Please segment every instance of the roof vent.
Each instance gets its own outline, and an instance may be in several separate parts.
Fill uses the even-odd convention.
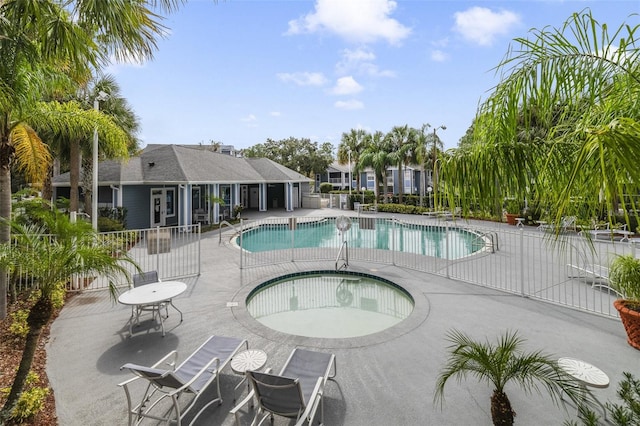
[[[153,167],[155,166],[155,162],[151,161],[152,162],[148,162],[149,167]]]

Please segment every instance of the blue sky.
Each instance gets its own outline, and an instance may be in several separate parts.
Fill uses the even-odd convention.
[[[614,29],[624,22],[638,24],[638,16],[629,18],[630,14],[640,12],[640,0],[563,1],[559,0],[536,1],[334,0],[219,0],[191,0],[164,20],[170,32],[160,43],[154,59],[143,64],[118,64],[109,68],[140,119],[142,144],[194,144],[218,141],[242,149],[270,139],[305,138],[338,146],[342,133],[355,129],[388,132],[395,125],[448,127],[437,132],[447,148],[455,147],[471,123],[478,105],[498,81],[492,70],[504,56],[513,38],[526,36],[531,28],[560,27],[572,13],[589,7],[596,19]]]

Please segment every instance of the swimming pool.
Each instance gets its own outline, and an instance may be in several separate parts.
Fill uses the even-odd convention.
[[[406,290],[390,281],[373,275],[346,271],[311,271],[286,275],[265,282],[253,289],[247,297],[247,310],[252,317],[262,324],[274,330],[293,335],[318,338],[345,338],[365,336],[390,328],[406,319],[414,309],[414,300]]]
[[[403,223],[392,219],[367,218],[354,219],[350,229],[345,232],[344,238],[348,243],[350,249],[369,249],[392,250],[401,252],[453,259],[462,258],[485,248],[486,242],[477,234],[468,230],[452,227]],[[323,220],[304,223],[297,222],[261,224],[243,232],[240,247],[249,252],[260,252],[298,248],[339,248],[343,240],[336,226],[335,217]],[[240,245],[240,238],[235,241]]]

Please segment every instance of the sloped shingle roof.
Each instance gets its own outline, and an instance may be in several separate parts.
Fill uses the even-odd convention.
[[[304,182],[310,180],[303,175],[265,158],[257,158],[253,159],[236,157],[211,151],[208,146],[190,145],[148,145],[140,155],[123,162],[111,160],[100,162],[98,175],[100,184],[122,184],[126,185],[137,184],[182,183],[247,183]],[[69,185],[69,174],[65,173],[53,179],[54,186]]]

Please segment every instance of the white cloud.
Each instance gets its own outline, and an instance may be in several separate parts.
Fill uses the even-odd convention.
[[[280,111],[273,111],[269,113],[271,115],[269,116],[276,117],[280,117],[282,115]]]
[[[330,92],[335,95],[350,95],[358,93],[362,91],[363,87],[351,76],[345,76],[347,77],[342,77],[337,80],[335,85]]]
[[[436,49],[431,52],[431,59],[436,62],[442,62],[446,61],[449,57],[446,53],[440,50]]]
[[[344,74],[352,72],[360,74],[369,75],[377,77],[394,77],[395,75],[394,71],[384,70],[380,70],[374,62],[376,58],[375,54],[370,50],[363,48],[359,48],[354,50],[348,49],[344,49],[341,53],[341,60],[336,65],[336,72],[339,74]]]
[[[118,74],[121,69],[128,68],[144,68],[146,65],[146,61],[142,58],[134,56],[135,55],[126,55],[122,60],[117,60],[115,56],[111,55],[109,60],[109,64],[105,67],[104,72],[106,74],[110,74],[114,75]]]
[[[512,28],[520,23],[520,15],[506,10],[495,12],[487,8],[479,7],[473,7],[463,12],[458,12],[454,14],[455,20],[454,30],[459,33],[467,40],[484,46],[488,46],[492,44],[496,37],[503,35],[508,34]]]
[[[360,101],[356,100],[349,100],[347,101],[338,101],[334,103],[334,107],[339,109],[350,110],[362,109],[364,108],[364,104]]]
[[[249,114],[248,116],[241,118],[241,121],[246,122],[254,122],[258,120],[254,114]]]
[[[281,81],[286,82],[292,82],[300,86],[321,86],[325,84],[327,80],[322,73],[299,72],[297,73],[278,73],[277,76]]]
[[[397,44],[408,36],[412,30],[389,17],[397,6],[396,0],[361,0],[357,1],[337,0],[316,0],[314,11],[296,20],[290,21],[287,34],[314,33],[320,31],[324,31],[335,34],[349,41],[369,43],[382,39],[392,44]]]

